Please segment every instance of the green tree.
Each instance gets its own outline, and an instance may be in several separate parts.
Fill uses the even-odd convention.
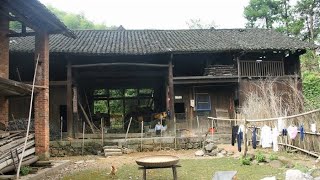
[[[303,39],[313,43],[317,40],[318,37],[320,32],[320,1],[318,0],[299,0],[297,3],[296,7],[296,12],[298,17],[303,24],[303,27],[301,32],[303,36]]]
[[[93,29],[97,30],[104,29],[115,29],[118,27],[114,26],[109,26],[109,27],[104,23],[95,23],[87,19],[83,13],[78,14],[65,12],[51,6],[47,6],[48,9],[54,14],[70,29],[76,30],[83,29]],[[10,29],[20,30],[21,28],[21,23],[16,21],[12,22],[10,22]]]
[[[249,5],[245,7],[244,11],[244,15],[247,20],[248,20],[247,27],[253,28],[255,27],[266,28],[270,29],[273,28],[274,23],[277,22],[280,17],[280,6],[281,2],[278,0],[250,0]]]

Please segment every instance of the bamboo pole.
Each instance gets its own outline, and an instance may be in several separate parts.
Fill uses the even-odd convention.
[[[294,148],[301,151],[313,156],[319,158],[319,155],[304,149],[291,145],[290,144],[278,143],[279,145],[286,146],[293,148]]]
[[[125,142],[127,142],[127,139],[129,131],[131,125],[132,119],[132,117],[130,117],[129,123],[127,129],[125,137]]]
[[[29,114],[28,121],[27,130],[25,138],[25,140],[23,148],[21,155],[21,159],[20,157],[19,162],[17,170],[17,174],[16,178],[19,179],[21,165],[23,160],[24,155],[26,147],[29,134],[30,129],[31,119],[33,103],[34,91],[36,78],[38,65],[40,56],[40,54],[38,54],[36,63],[35,68],[33,79],[32,89],[30,102],[29,109]]]

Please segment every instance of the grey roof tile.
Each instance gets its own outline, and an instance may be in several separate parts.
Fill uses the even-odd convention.
[[[257,29],[199,29],[197,30],[125,30],[121,31],[113,30],[75,30],[74,32],[78,38],[72,39],[58,34],[50,36],[50,52],[54,54],[63,54],[104,55],[135,55],[154,54],[174,52],[184,53],[197,52],[212,52],[233,51],[280,50],[293,50],[315,48],[315,45],[292,38],[286,36],[273,30]],[[10,48],[11,52],[27,52],[29,53],[34,51],[34,37],[21,37],[17,38],[11,38]]]

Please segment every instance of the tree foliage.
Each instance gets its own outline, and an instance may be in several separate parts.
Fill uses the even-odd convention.
[[[248,22],[246,27],[255,28],[253,27],[274,29],[289,36],[296,37],[302,40],[312,43],[319,43],[320,37],[320,0],[250,0],[249,5],[244,10],[244,15]],[[307,106],[320,107],[320,70],[319,65],[320,59],[315,50],[310,50],[301,57],[301,68],[303,76],[303,90]]]
[[[118,27],[114,26],[108,26],[104,23],[95,23],[86,18],[84,13],[77,14],[73,13],[65,12],[51,6],[47,6],[48,9],[54,14],[70,29],[76,30],[85,29],[93,29],[97,30],[106,29],[115,29]],[[17,29],[17,30],[21,29],[21,23],[15,21],[10,23],[10,29]]]

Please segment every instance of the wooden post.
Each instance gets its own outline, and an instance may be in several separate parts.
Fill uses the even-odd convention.
[[[73,99],[72,91],[72,71],[71,62],[72,61],[68,60],[67,69],[67,129],[68,135],[69,137],[73,137],[73,107],[72,103]]]
[[[244,148],[244,152],[243,157],[246,157],[248,149],[247,138],[247,121],[245,117],[244,122],[244,129],[243,136]]]
[[[214,135],[213,130],[213,126],[214,128],[213,123],[214,119],[212,119],[211,124],[211,131],[210,129],[211,133],[212,142],[214,138],[213,137],[213,133]]]
[[[82,156],[84,152],[84,141],[85,127],[85,122],[83,122],[83,126],[82,137]]]
[[[102,117],[101,119],[101,140],[102,148],[104,145],[104,121]]]
[[[143,150],[143,129],[144,123],[145,122],[141,121],[141,153]]]
[[[174,93],[173,76],[173,61],[172,63],[173,58],[173,54],[171,54],[169,62],[168,73],[168,78],[169,94],[169,102],[170,118],[172,120],[174,120],[175,115],[174,106]],[[175,120],[174,123],[176,123]]]
[[[63,116],[61,116],[60,119],[60,141],[62,141],[63,137]]]

